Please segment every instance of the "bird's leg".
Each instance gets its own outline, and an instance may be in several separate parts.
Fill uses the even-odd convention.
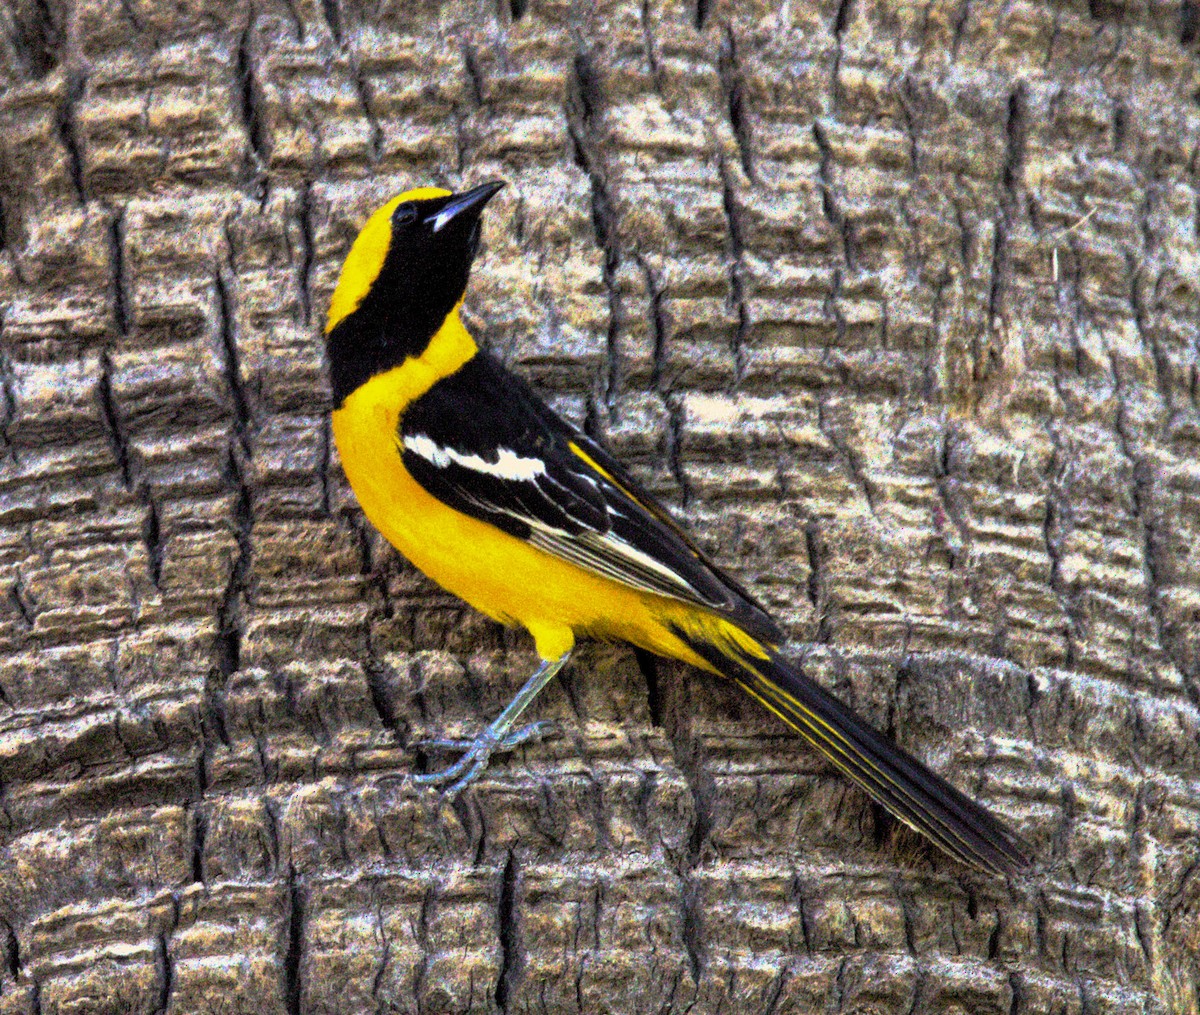
[[[570,656],[569,650],[556,660],[545,660],[496,719],[473,740],[459,740],[441,739],[422,742],[422,746],[464,751],[463,755],[454,763],[439,771],[410,777],[415,783],[437,785],[452,782],[442,795],[451,800],[483,772],[493,752],[508,750],[544,734],[552,725],[546,721],[537,721],[513,730],[514,725],[524,710],[566,663]]]

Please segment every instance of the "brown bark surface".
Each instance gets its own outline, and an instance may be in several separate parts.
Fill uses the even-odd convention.
[[[1200,11],[1195,3],[799,2],[419,3],[391,0],[9,0],[0,12],[0,943],[0,1013],[183,1012],[1197,1012],[1200,941],[1200,329],[1197,159]],[[586,646],[533,710],[558,722],[559,736],[501,759],[452,809],[390,777],[438,761],[407,746],[424,736],[472,732],[496,713],[534,665],[527,637],[494,627],[416,574],[364,523],[331,449],[320,327],[340,262],[366,212],[399,189],[509,180],[491,207],[467,308],[481,338],[617,452],[783,620],[815,676],[1028,836],[1041,862],[1031,879],[1010,884],[966,871],[890,822],[752,702],[682,666],[641,662],[625,647]]]

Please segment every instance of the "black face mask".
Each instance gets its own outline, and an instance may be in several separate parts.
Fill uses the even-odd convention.
[[[339,322],[326,336],[335,406],[369,378],[423,352],[465,292],[471,265],[479,249],[481,234],[480,218],[484,205],[503,185],[493,182],[459,194],[401,202],[392,213],[390,245],[378,274],[356,309]]]

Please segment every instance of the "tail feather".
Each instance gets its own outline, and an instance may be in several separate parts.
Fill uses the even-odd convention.
[[[969,866],[1002,875],[1018,872],[1031,865],[1029,846],[990,813],[911,756],[799,670],[774,652],[756,659],[728,646],[719,647],[691,636],[685,639],[694,651],[793,728],[846,777],[859,786],[897,818],[932,839],[937,845]]]

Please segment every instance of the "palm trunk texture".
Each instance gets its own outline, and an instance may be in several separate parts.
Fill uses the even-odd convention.
[[[1197,1013],[1200,941],[1200,14],[1197,2],[577,0],[5,0],[0,33],[0,1013],[908,1013]],[[466,313],[485,343],[612,449],[780,619],[808,673],[1029,839],[1039,865],[1011,882],[969,871],[896,824],[735,687],[620,646],[586,645],[533,709],[558,735],[502,757],[451,807],[396,777],[445,760],[412,747],[420,738],[471,735],[496,714],[536,663],[527,637],[489,623],[415,573],[363,520],[331,446],[321,327],[340,263],[366,213],[400,189],[508,180],[489,211]]]

